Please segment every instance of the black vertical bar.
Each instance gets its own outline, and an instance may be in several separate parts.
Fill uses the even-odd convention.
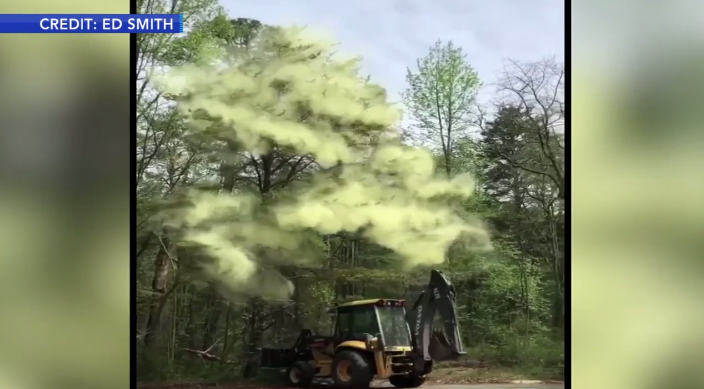
[[[137,283],[136,276],[136,254],[137,250],[136,235],[136,173],[136,136],[137,122],[136,118],[137,92],[137,61],[138,59],[136,34],[130,34],[130,120],[130,178],[130,223],[131,221],[130,242],[131,246],[130,253],[130,340],[131,344],[130,351],[130,384],[131,388],[136,388],[137,384],[137,348],[136,344],[137,340],[137,324],[136,287]],[[130,14],[137,14],[137,0],[130,0]]]
[[[565,3],[565,114],[564,118],[565,124],[564,128],[565,140],[565,165],[563,202],[564,208],[564,248],[563,259],[564,263],[563,272],[563,300],[564,351],[564,377],[566,388],[571,387],[571,271],[571,258],[570,254],[571,246],[571,38],[571,1],[567,0]]]

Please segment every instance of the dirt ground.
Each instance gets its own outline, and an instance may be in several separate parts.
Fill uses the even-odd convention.
[[[423,387],[428,387],[434,389],[508,389],[512,388],[533,389],[564,389],[564,382],[549,380],[536,380],[514,379],[507,376],[500,376],[478,373],[472,374],[465,371],[463,375],[458,372],[453,375],[447,376],[429,377]],[[229,383],[173,383],[153,385],[146,384],[138,385],[138,389],[289,389],[282,386],[250,383],[233,384]],[[393,387],[386,381],[376,381],[372,383],[372,388],[386,388]],[[330,386],[325,382],[320,382],[314,387],[320,389],[326,389]]]
[[[523,383],[489,384],[473,384],[451,385],[442,384],[438,385],[423,385],[423,387],[431,387],[434,389],[564,389],[564,383],[527,382]],[[139,388],[182,389],[207,389],[211,388],[224,389],[265,389],[260,387],[254,386],[243,387],[243,386],[212,385],[190,384],[175,384],[177,385],[159,386],[139,386]],[[390,385],[382,384],[375,387],[387,387]]]
[[[514,371],[492,367],[479,367],[475,364],[470,367],[466,364],[458,364],[453,366],[443,366],[438,368],[429,375],[423,387],[432,387],[432,389],[506,389],[513,388],[532,389],[536,388],[549,389],[564,389],[564,383],[560,381],[546,380],[538,380],[524,376]],[[209,383],[183,383],[159,384],[153,385],[145,384],[138,385],[138,389],[277,389],[287,389],[280,385],[251,382],[245,383],[207,382]],[[385,380],[375,380],[371,386],[377,388],[387,388],[392,386]],[[324,380],[316,381],[314,386],[319,389],[328,389],[331,382]]]

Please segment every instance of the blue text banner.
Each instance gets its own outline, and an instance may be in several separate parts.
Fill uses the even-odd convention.
[[[128,14],[0,14],[0,33],[183,33],[183,17],[179,14],[146,14],[142,15]]]

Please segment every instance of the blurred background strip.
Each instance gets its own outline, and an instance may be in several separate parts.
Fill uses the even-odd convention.
[[[28,34],[2,34],[0,38],[0,170],[0,347],[0,387],[20,389],[47,388],[126,388],[129,384],[129,335],[130,181],[133,176],[130,170],[130,73],[128,35]],[[129,1],[74,1],[56,2],[37,0],[2,5],[3,13],[130,13]]]

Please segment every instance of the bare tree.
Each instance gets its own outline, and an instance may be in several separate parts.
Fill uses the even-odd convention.
[[[554,183],[558,190],[558,198],[564,198],[564,166],[562,162],[564,153],[564,122],[565,118],[564,95],[564,64],[552,58],[534,62],[522,62],[506,58],[497,86],[504,103],[511,103],[530,112],[529,117],[532,125],[527,136],[529,142],[535,143],[537,151],[540,155],[535,158],[507,158],[514,167],[536,174],[544,176]]]

